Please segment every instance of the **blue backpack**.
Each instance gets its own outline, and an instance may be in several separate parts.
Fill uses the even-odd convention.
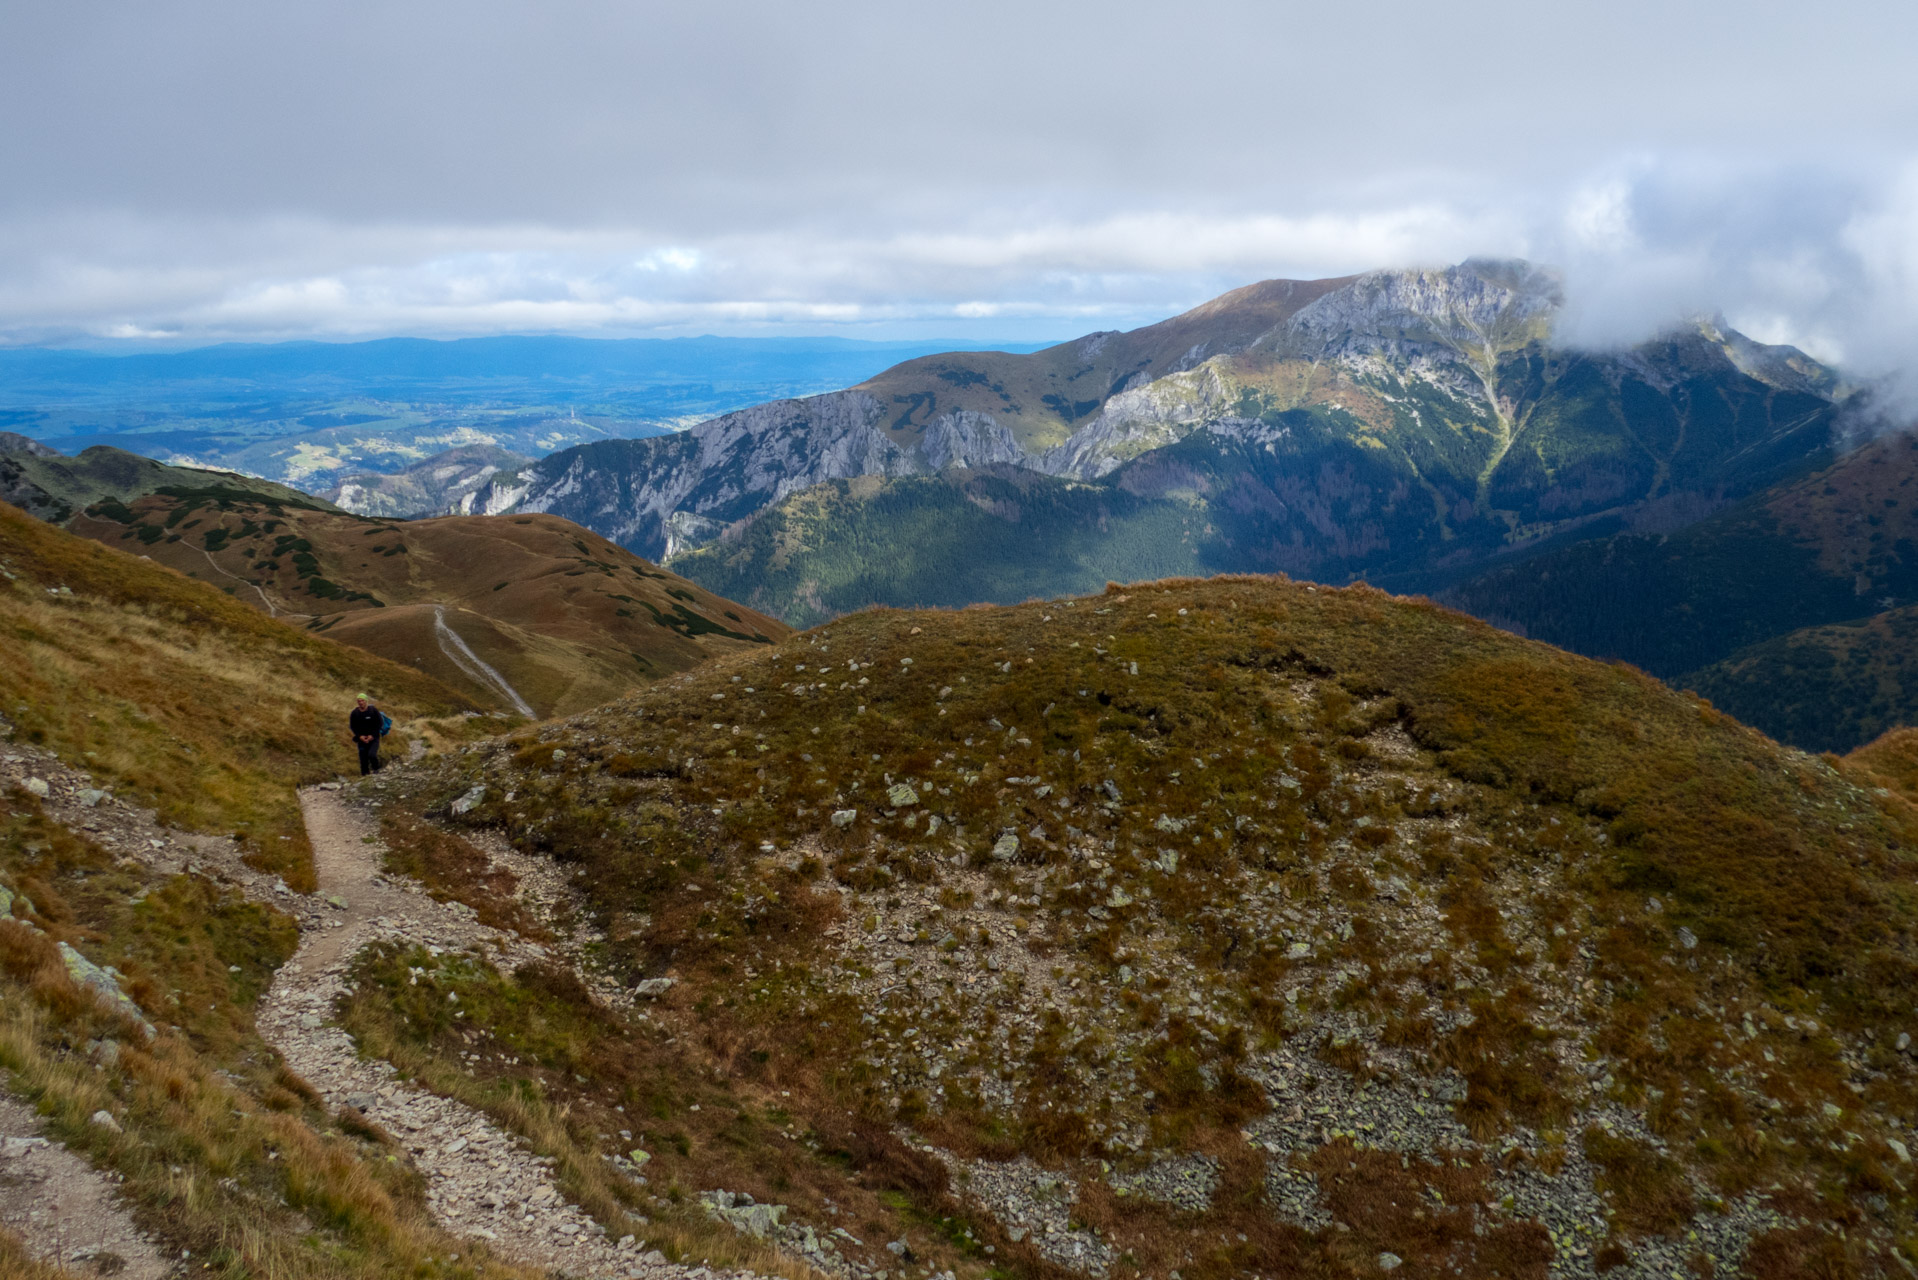
[[[381,719],[380,736],[383,737],[389,734],[393,726],[393,722],[390,716],[383,712],[380,713]]]

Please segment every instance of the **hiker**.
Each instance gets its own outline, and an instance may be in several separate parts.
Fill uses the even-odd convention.
[[[381,738],[390,722],[363,692],[357,696],[355,709],[349,714],[349,732],[358,750],[361,776],[378,771],[384,767],[379,755]]]

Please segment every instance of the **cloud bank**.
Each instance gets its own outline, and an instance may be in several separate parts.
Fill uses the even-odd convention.
[[[1730,22],[1714,7],[1642,3],[1553,7],[1485,1],[1445,9],[1395,0],[1341,6],[980,3],[968,6],[562,3],[537,8],[474,0],[464,4],[17,6],[0,17],[0,204],[0,342],[157,343],[491,333],[843,333],[853,336],[1053,337],[1149,322],[1242,283],[1510,254],[1560,266],[1568,277],[1567,338],[1596,345],[1630,341],[1685,313],[1717,312],[1760,339],[1794,342],[1871,376],[1905,367],[1918,339],[1918,11],[1840,3],[1809,25],[1798,8],[1760,1]]]

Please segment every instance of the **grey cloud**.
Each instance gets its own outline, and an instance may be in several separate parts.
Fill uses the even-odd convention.
[[[181,340],[549,329],[590,332],[786,329],[1042,336],[1141,322],[1251,279],[1513,252],[1563,264],[1574,289],[1571,329],[1582,341],[1615,342],[1684,310],[1725,309],[1884,364],[1912,331],[1911,160],[1918,155],[1918,9],[1892,5],[1829,5],[1816,21],[1776,0],[1723,9],[1637,0],[1601,5],[1266,4],[889,4],[348,3],[322,5],[158,4],[8,6],[0,28],[0,341],[167,334]]]

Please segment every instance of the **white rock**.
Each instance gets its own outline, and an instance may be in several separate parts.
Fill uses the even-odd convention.
[[[121,1126],[110,1112],[104,1109],[95,1111],[89,1118],[90,1123],[106,1128],[117,1133],[122,1131]]]
[[[654,999],[663,994],[676,983],[676,979],[671,977],[658,977],[643,980],[635,985],[633,989],[635,995],[643,998]]]
[[[449,810],[456,815],[463,815],[470,812],[482,802],[486,793],[486,788],[483,783],[473,787],[452,802]]]
[[[1017,857],[1020,849],[1020,840],[1016,834],[1008,833],[997,839],[991,851],[991,856],[996,860],[1004,862],[1010,861]]]
[[[844,828],[850,827],[857,816],[857,809],[843,809],[832,812],[831,821],[835,827]]]
[[[44,798],[48,797],[50,793],[50,786],[45,780],[38,777],[27,777],[22,784],[29,793],[37,797]]]

